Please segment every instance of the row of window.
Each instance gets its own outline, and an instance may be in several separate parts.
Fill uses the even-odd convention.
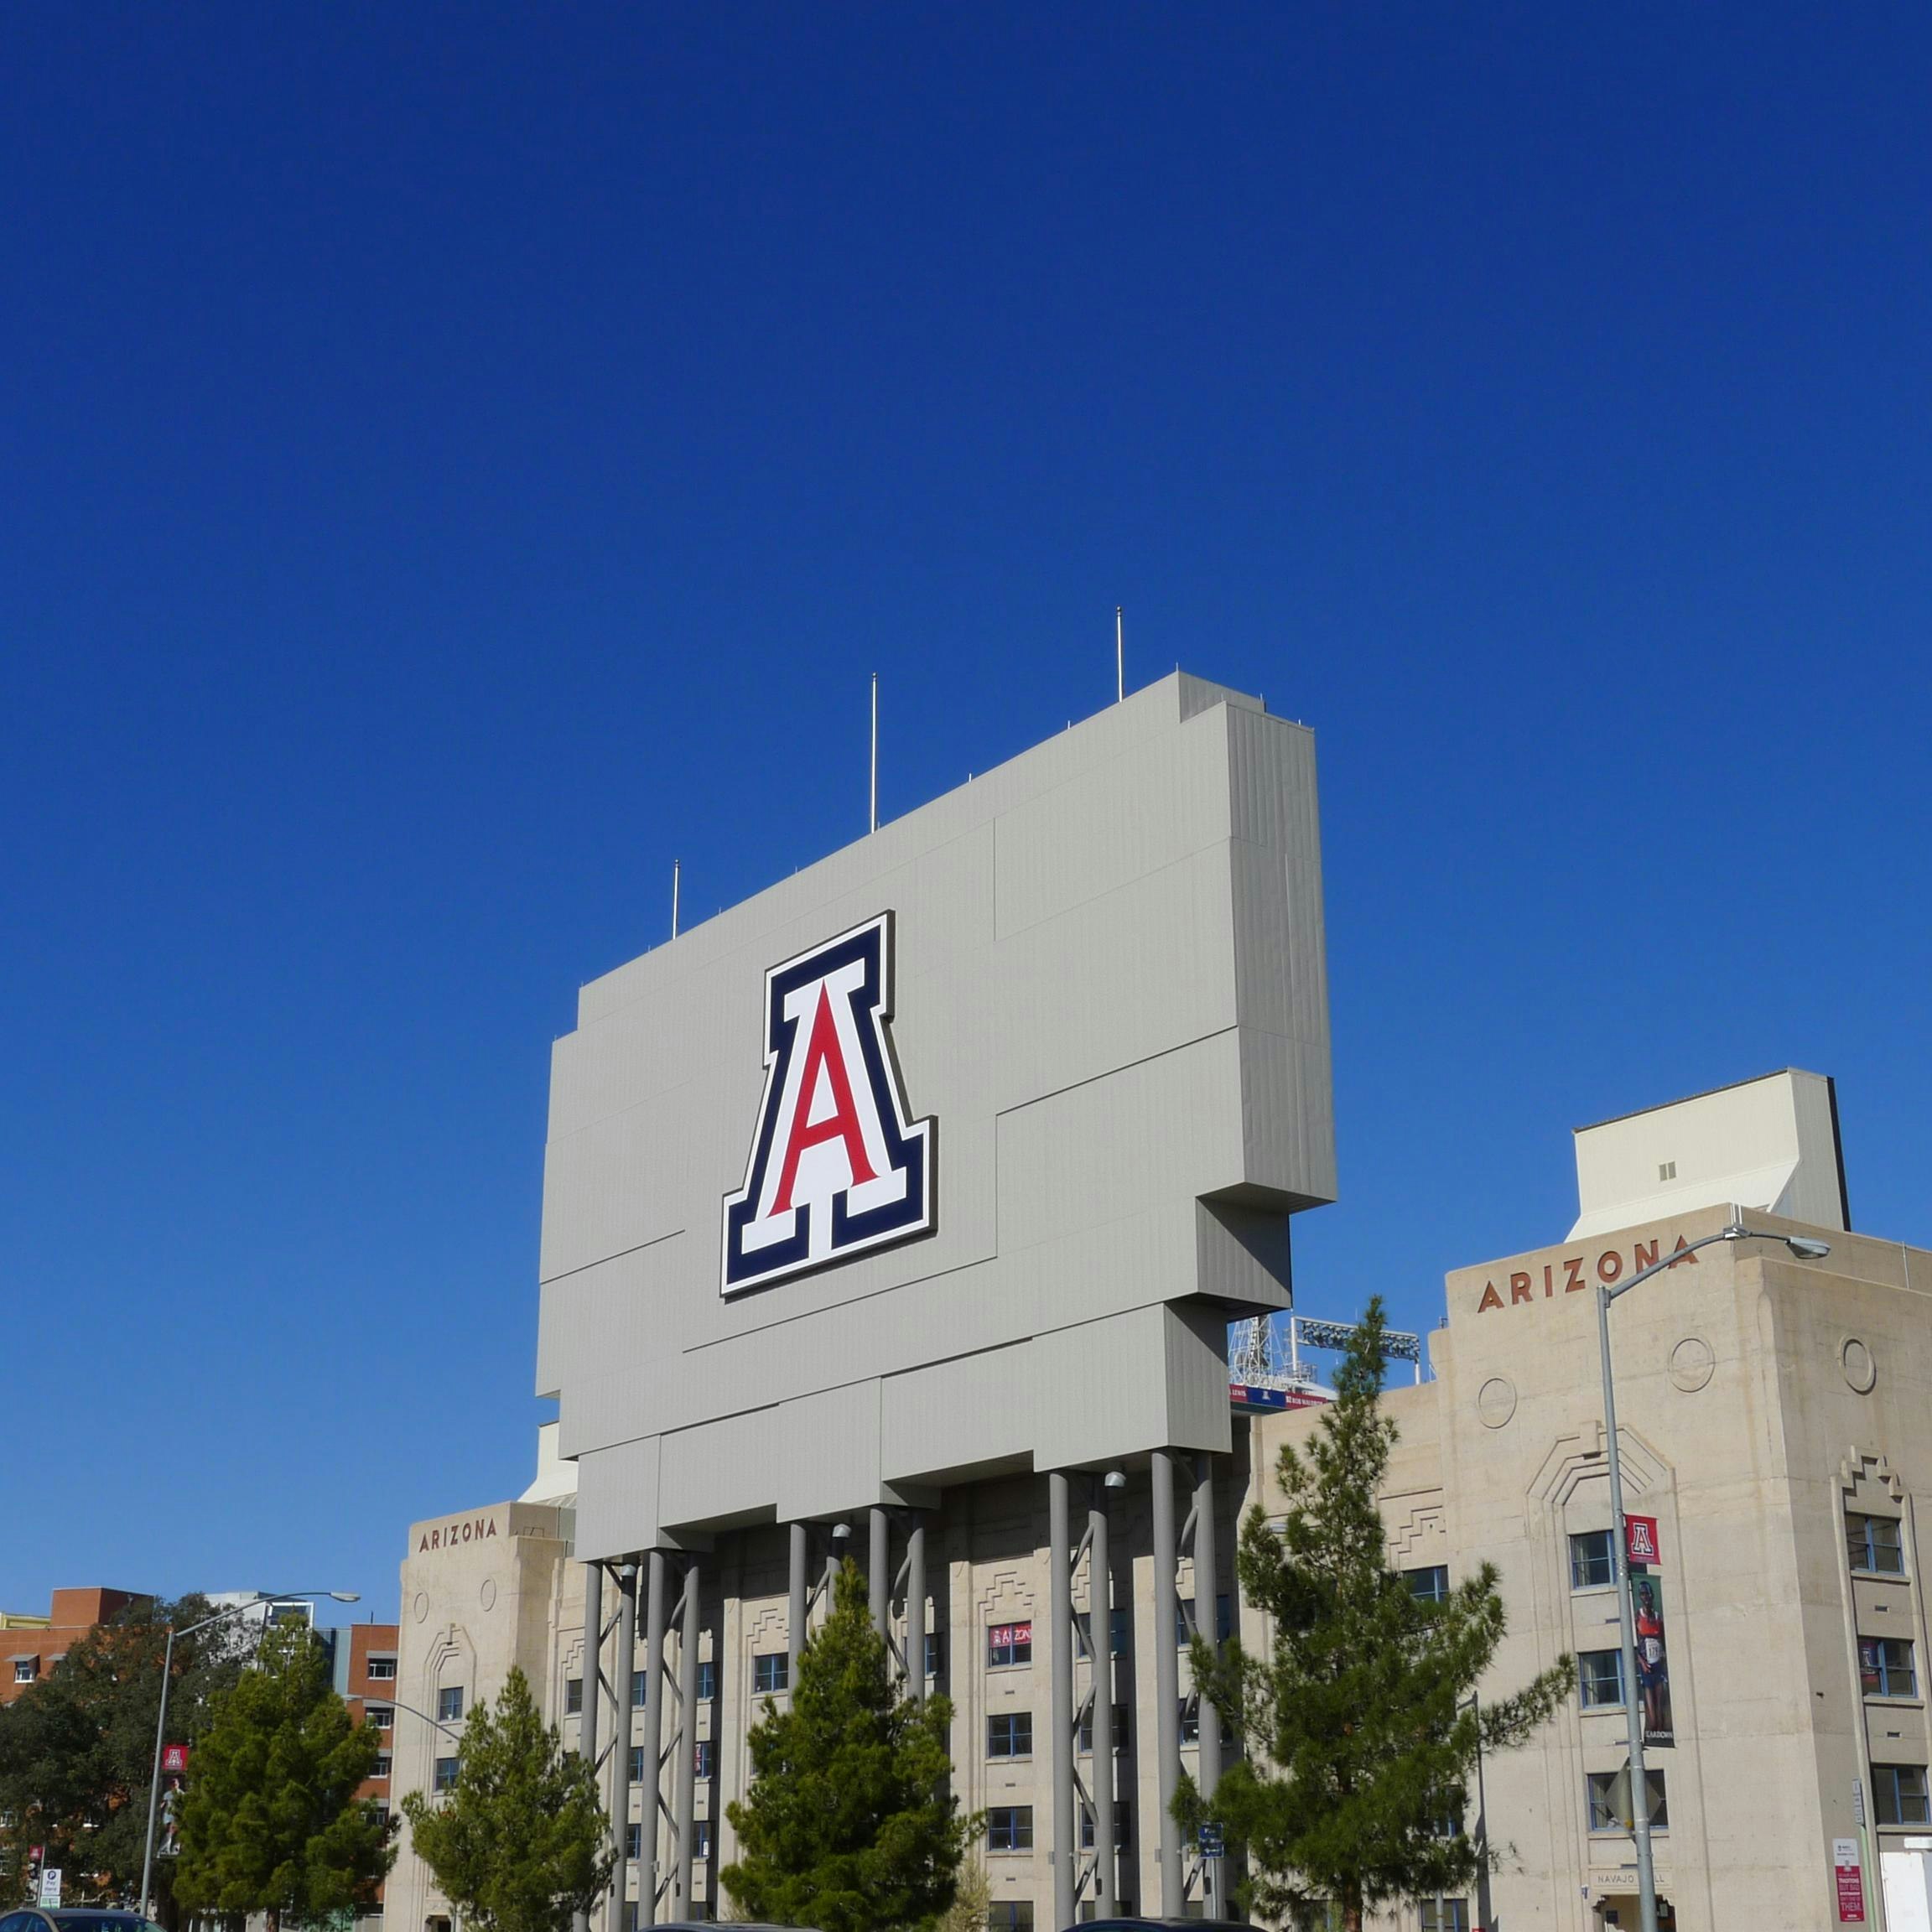
[[[710,1821],[704,1820],[693,1820],[693,1848],[694,1858],[701,1861],[709,1859],[712,1846]],[[631,1862],[641,1862],[642,1854],[642,1827],[641,1823],[633,1822],[627,1827],[626,1857]]]
[[[695,1777],[701,1780],[710,1779],[715,1774],[715,1748],[712,1740],[698,1740],[693,1748]],[[645,1778],[645,1747],[634,1744],[629,1753],[629,1780],[634,1786],[641,1784]]]
[[[1026,1852],[1034,1848],[1034,1808],[1030,1805],[991,1807],[987,1812],[987,1849],[993,1852]],[[1127,1849],[1132,1843],[1132,1808],[1130,1801],[1120,1800],[1114,1805],[1114,1837],[1116,1848]],[[1090,1813],[1083,1810],[1081,1823],[1081,1848],[1092,1849],[1094,1844],[1093,1820]]]
[[[1905,1571],[1901,1522],[1897,1519],[1851,1512],[1846,1518],[1847,1557],[1852,1571],[1898,1576]],[[1571,1588],[1579,1591],[1611,1587],[1615,1580],[1614,1547],[1611,1531],[1605,1530],[1572,1534],[1569,1538]]]

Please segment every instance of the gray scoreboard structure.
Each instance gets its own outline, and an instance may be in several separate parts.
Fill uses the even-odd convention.
[[[639,1887],[639,1919],[691,1909],[691,1749],[663,1748],[665,1716],[693,1711],[700,1578],[732,1535],[787,1538],[792,1651],[802,1644],[832,1529],[860,1531],[880,1629],[926,1629],[926,1525],[961,1487],[1026,1472],[1047,1486],[1051,1530],[1054,1898],[1060,1920],[1114,1903],[1109,1698],[1079,1691],[1108,1639],[1104,1602],[1074,1613],[1079,1577],[1108,1576],[1109,1493],[1129,1478],[1150,1485],[1157,1633],[1183,1556],[1214,1576],[1215,1462],[1231,1451],[1226,1323],[1291,1305],[1289,1217],[1336,1194],[1314,740],[1251,698],[1177,673],[583,988],[576,1029],[555,1044],[543,1220],[538,1390],[558,1400],[562,1453],[578,1463],[577,1554],[589,1566],[587,1643],[616,1636],[621,1679],[646,1637],[645,1764],[667,1760],[671,1869]],[[1181,1762],[1173,1645],[1162,1642],[1161,1791],[1170,1793]],[[1162,1816],[1163,1909],[1182,1911],[1183,1848]],[[665,1638],[682,1623],[684,1681],[664,1682]],[[1201,1775],[1214,1774],[1212,1711],[1202,1712]],[[1070,1738],[1093,1733],[1091,1777],[1081,1779]],[[629,1711],[629,1681],[608,1686],[615,1711]]]

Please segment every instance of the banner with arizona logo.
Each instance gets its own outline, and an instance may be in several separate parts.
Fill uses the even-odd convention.
[[[911,1119],[892,1044],[894,915],[889,911],[767,971],[764,1008],[766,1081],[742,1187],[724,1197],[720,1291],[725,1297],[766,1286],[928,1234],[937,1228],[937,1121]]]

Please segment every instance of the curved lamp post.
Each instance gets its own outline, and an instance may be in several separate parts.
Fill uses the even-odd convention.
[[[161,1766],[171,1677],[172,1653],[177,1636],[188,1636],[214,1624],[261,1607],[265,1609],[325,1596],[338,1602],[349,1603],[359,1601],[359,1593],[330,1591],[262,1594],[247,1602],[232,1605],[178,1631],[170,1624],[166,1647],[151,1783],[142,1876],[140,1913],[143,1919],[152,1916],[151,1885]]]
[[[1780,1240],[1800,1259],[1819,1259],[1830,1254],[1830,1244],[1810,1237],[1774,1234],[1749,1228],[1735,1220],[1716,1233],[1689,1243],[1613,1287],[1599,1281],[1597,1292],[1603,1405],[1612,1514],[1613,1560],[1618,1597],[1622,1685],[1627,1717],[1630,1803],[1638,1862],[1642,1932],[1658,1932],[1656,1888],[1649,1825],[1649,1804],[1644,1751],[1644,1715],[1637,1689],[1635,1636],[1628,1572],[1628,1546],[1623,1501],[1622,1475],[1613,1379],[1608,1316],[1611,1301],[1680,1261],[1685,1255],[1714,1243],[1754,1239]]]

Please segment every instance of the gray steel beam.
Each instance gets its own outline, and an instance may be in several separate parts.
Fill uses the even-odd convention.
[[[891,1582],[890,1566],[890,1521],[886,1508],[875,1504],[870,1510],[869,1555],[868,1560],[870,1611],[874,1631],[883,1639],[887,1637],[890,1592]]]
[[[626,1932],[625,1909],[628,1900],[628,1830],[631,1794],[629,1736],[635,1655],[636,1608],[636,1566],[627,1562],[617,1571],[621,1595],[616,1653],[612,1674],[614,1700],[617,1707],[613,1723],[611,1789],[611,1815],[617,1858],[607,1921],[610,1932]],[[641,1875],[639,1893],[643,1895],[648,1881]]]
[[[796,1685],[799,1658],[805,1644],[807,1633],[808,1578],[807,1572],[809,1558],[809,1526],[799,1520],[789,1524],[789,1538],[788,1683]]]
[[[584,1565],[585,1603],[584,1628],[583,1699],[579,1725],[579,1756],[595,1771],[597,1761],[597,1742],[600,1697],[603,1568],[599,1562]],[[589,1913],[580,1910],[573,1914],[573,1932],[589,1932]]]
[[[1051,1673],[1049,1690],[1052,1751],[1052,1835],[1051,1852],[1054,1892],[1054,1925],[1058,1929],[1073,1925],[1078,1851],[1074,1789],[1074,1758],[1077,1744],[1073,1720],[1073,1637],[1071,1595],[1069,1480],[1062,1471],[1049,1473],[1051,1613]]]
[[[1180,1831],[1171,1812],[1181,1768],[1176,1628],[1179,1618],[1173,1454],[1166,1449],[1152,1452],[1150,1461],[1154,1598],[1153,1611],[1156,1701],[1156,1787],[1160,1810],[1158,1846],[1161,1915],[1176,1919],[1185,1916]]]
[[[662,1666],[666,1619],[666,1555],[662,1550],[649,1552],[647,1592],[647,1680],[642,1747],[647,1776],[647,1804],[641,1829],[638,1922],[641,1927],[655,1924],[657,1898],[657,1862],[661,1796],[661,1765],[663,1691]],[[630,1735],[630,1716],[627,1704],[621,1732],[627,1740]]]
[[[1113,1732],[1114,1675],[1111,1647],[1110,1565],[1107,1490],[1096,1478],[1089,1506],[1090,1545],[1088,1634],[1093,1684],[1092,1797],[1094,1812],[1097,1917],[1111,1917],[1116,1909],[1116,1855],[1114,1823],[1114,1742]]]
[[[917,1703],[924,1701],[926,1695],[927,1617],[926,1542],[925,1519],[922,1514],[915,1517],[907,1537],[907,1561],[906,1661],[911,1697]]]
[[[1195,1524],[1193,1545],[1197,1627],[1205,1640],[1219,1654],[1218,1572],[1213,1464],[1212,1457],[1202,1453],[1196,1457]],[[1198,1735],[1197,1787],[1204,1799],[1213,1795],[1221,1771],[1222,1743],[1220,1712],[1205,1696],[1198,1697]],[[1209,1919],[1228,1916],[1225,1856],[1204,1860],[1204,1910]]]
[[[673,1917],[682,1920],[692,1918],[691,1875],[694,1844],[698,1664],[701,1618],[700,1591],[701,1572],[696,1555],[687,1559],[680,1661],[679,1687],[683,1721],[679,1760],[674,1769],[676,1858],[673,1877]]]

